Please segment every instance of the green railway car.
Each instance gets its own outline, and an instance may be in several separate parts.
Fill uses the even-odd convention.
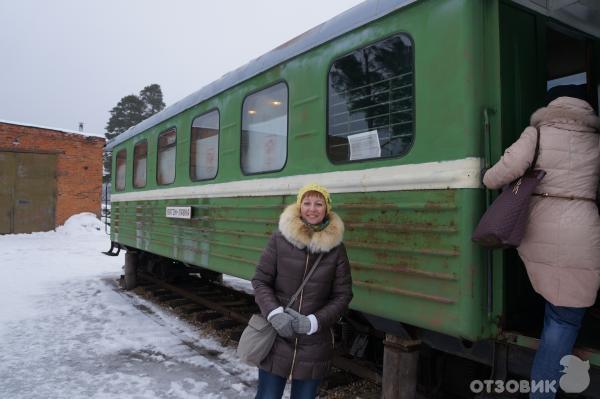
[[[471,242],[471,234],[492,195],[480,183],[482,166],[495,162],[527,125],[531,112],[542,105],[547,87],[562,81],[585,83],[596,100],[600,75],[600,21],[593,2],[578,2],[561,8],[556,2],[487,0],[368,0],[226,75],[125,132],[106,145],[112,153],[112,241],[124,248],[150,253],[207,270],[250,279],[269,235],[277,226],[278,215],[303,183],[314,181],[327,186],[333,194],[334,207],[346,223],[345,241],[352,266],[355,296],[350,308],[364,315],[374,327],[392,335],[404,330],[436,349],[526,375],[542,324],[543,305],[534,293],[515,250],[489,252]],[[597,311],[591,311],[584,323],[578,353],[600,367]],[[599,382],[597,369],[592,367],[592,387]],[[510,355],[500,356],[498,348],[506,349]]]

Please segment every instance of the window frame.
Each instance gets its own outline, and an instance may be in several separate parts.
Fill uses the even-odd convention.
[[[206,181],[215,180],[219,174],[221,157],[220,156],[220,150],[221,128],[221,115],[220,111],[218,107],[214,107],[193,117],[190,124],[189,137],[189,156],[188,175],[191,181],[194,182]],[[192,178],[192,130],[194,122],[197,119],[213,112],[217,111],[218,123],[217,156],[217,167],[216,172],[214,176],[210,178],[200,179],[196,179]]]
[[[148,139],[143,139],[134,144],[133,155],[132,179],[132,187],[135,189],[140,188],[144,188],[147,186],[148,180]],[[138,186],[135,184],[136,180],[136,169],[137,171],[136,164],[136,147],[142,144],[143,142],[146,146],[146,168],[145,166],[146,172],[144,184],[145,185]]]
[[[127,172],[127,150],[126,148],[122,148],[116,152],[115,161],[115,172],[114,176],[115,176],[114,184],[115,192],[122,192],[126,190]],[[118,162],[119,154],[120,154],[122,153],[124,154],[125,174],[123,181],[124,183],[122,188],[119,188],[118,183]]]
[[[290,92],[288,82],[284,79],[280,79],[270,84],[248,92],[245,95],[242,100],[240,110],[240,123],[239,146],[240,155],[239,158],[239,166],[243,176],[250,176],[280,172],[286,168],[289,157],[289,143],[290,121]],[[243,128],[244,108],[244,104],[247,98],[252,95],[275,86],[283,83],[287,92],[286,117],[286,146],[285,161],[280,169],[248,173],[244,171],[242,163],[242,138]]]
[[[330,62],[325,74],[326,97],[325,106],[325,133],[324,137],[325,143],[324,147],[327,158],[330,163],[335,166],[353,164],[364,162],[379,161],[388,161],[401,158],[409,154],[413,149],[416,139],[417,124],[416,115],[416,98],[417,72],[415,68],[415,56],[416,50],[415,41],[412,35],[406,31],[397,31],[377,39],[352,48],[352,49],[337,56]],[[329,78],[330,72],[334,64],[341,59],[352,54],[357,51],[374,45],[378,43],[389,39],[395,36],[400,36],[404,36],[411,42],[412,52],[412,57],[411,62],[413,78],[412,83],[412,89],[413,107],[412,111],[413,131],[413,139],[405,152],[399,155],[389,157],[367,158],[355,160],[333,161],[330,156],[328,143],[329,139],[329,111],[330,97]]]
[[[165,186],[170,185],[175,183],[177,175],[177,142],[178,144],[177,135],[177,127],[175,125],[163,130],[157,135],[156,144],[157,151],[156,152],[156,162],[155,179],[157,186]],[[175,133],[175,141],[174,145],[175,149],[174,164],[174,173],[173,180],[168,183],[161,183],[158,181],[159,173],[159,169],[160,141],[160,137],[164,134],[172,131],[176,132]]]

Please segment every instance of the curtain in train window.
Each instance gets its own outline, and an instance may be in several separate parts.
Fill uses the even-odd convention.
[[[397,157],[406,153],[411,147],[414,136],[414,78],[413,45],[409,35],[399,34],[353,52],[335,61],[330,70],[328,77],[328,112],[327,153],[332,162],[346,162],[367,159]]]
[[[248,96],[244,101],[243,108],[241,143],[241,164],[243,172],[247,174],[281,170],[286,162],[287,154],[287,144],[288,124],[287,120],[288,104],[288,89],[284,83],[280,83]]]
[[[118,151],[116,158],[116,170],[115,183],[115,187],[117,191],[122,191],[125,189],[126,175],[126,150],[125,149]]]
[[[218,168],[219,121],[219,112],[215,110],[194,119],[192,124],[191,133],[190,158],[190,178],[193,180],[200,180],[211,179],[216,176]]]
[[[134,187],[139,188],[146,186],[147,174],[147,142],[145,139],[144,141],[137,143],[134,148],[133,173],[133,183]]]
[[[176,154],[176,131],[174,128],[160,134],[158,140],[157,174],[157,180],[158,184],[169,184],[173,182],[175,178]]]

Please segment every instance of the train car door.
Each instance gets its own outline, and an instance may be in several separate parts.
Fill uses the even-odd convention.
[[[531,113],[543,104],[544,94],[544,48],[542,44],[544,40],[543,21],[539,15],[525,10],[519,6],[508,3],[500,3],[501,96],[501,145],[503,150],[513,143],[529,123]],[[543,320],[543,301],[533,292],[522,263],[516,250],[505,250],[503,254],[505,285],[504,322],[503,329],[518,331],[534,337],[537,333],[536,329]]]
[[[513,2],[500,2],[501,101],[501,141],[503,149],[513,143],[528,124],[532,112],[545,105],[544,99],[547,91],[555,86],[565,84],[584,85],[593,105],[598,111],[598,85],[600,73],[600,40],[573,27]],[[542,298],[533,291],[522,263],[515,250],[508,250],[503,253],[505,296],[502,329],[528,337],[539,337],[543,324],[544,303]],[[592,309],[586,319],[577,345],[600,350],[600,339],[592,333],[600,327],[599,319],[595,315],[600,313]]]

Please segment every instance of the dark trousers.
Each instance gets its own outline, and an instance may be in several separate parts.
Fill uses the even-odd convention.
[[[255,399],[281,399],[286,383],[286,378],[281,377],[263,370],[259,368],[259,380],[257,393]],[[313,399],[316,397],[318,388],[321,380],[317,379],[309,379],[301,380],[293,379],[291,386],[291,395],[290,399]]]

